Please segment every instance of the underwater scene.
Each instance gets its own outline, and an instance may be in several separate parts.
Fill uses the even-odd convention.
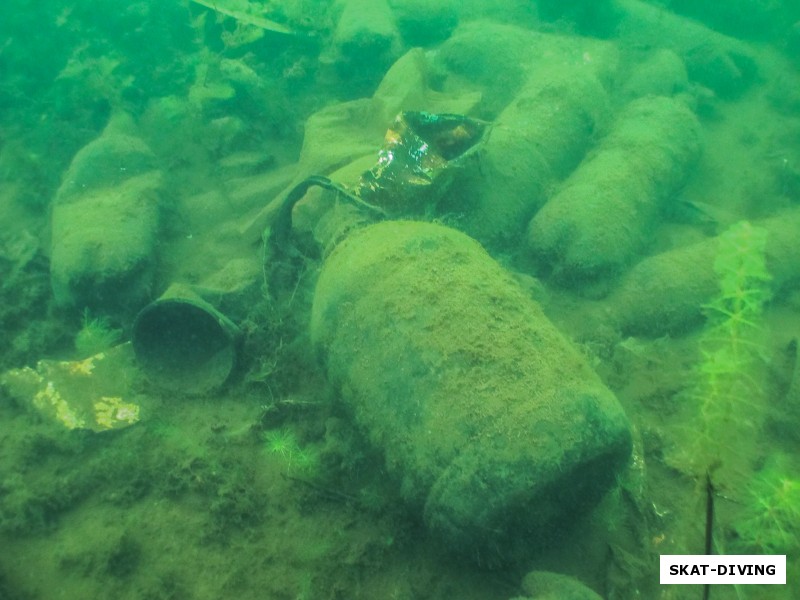
[[[100,599],[141,600],[389,600],[791,600],[800,592],[800,1],[789,0],[5,0],[0,26],[0,600]],[[786,555],[786,585],[660,585],[661,555]]]

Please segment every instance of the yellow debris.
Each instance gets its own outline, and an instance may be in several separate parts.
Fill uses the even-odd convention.
[[[139,407],[134,404],[124,402],[122,398],[118,397],[110,397],[104,396],[94,403],[95,419],[98,426],[107,429],[111,429],[132,424],[139,420]]]

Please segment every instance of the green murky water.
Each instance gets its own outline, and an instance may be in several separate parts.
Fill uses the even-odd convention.
[[[579,581],[605,599],[702,597],[701,586],[658,586],[659,554],[786,554],[788,586],[715,586],[711,598],[789,599],[800,587],[800,5],[793,0],[681,1],[280,0],[6,1],[0,23],[0,600],[71,598],[176,599],[232,598],[499,599],[545,597],[529,571],[561,572],[557,598]],[[137,315],[174,283],[167,308],[145,331]]]

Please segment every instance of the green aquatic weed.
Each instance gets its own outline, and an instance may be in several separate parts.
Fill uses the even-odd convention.
[[[310,447],[303,447],[298,453],[294,464],[299,472],[308,475],[312,475],[318,472],[320,464],[320,459],[319,452]]]
[[[285,428],[281,428],[266,433],[265,438],[266,448],[268,452],[290,461],[299,453],[300,449],[297,439],[293,432]]]
[[[700,343],[701,360],[695,369],[695,384],[690,394],[699,409],[697,416],[699,430],[695,432],[690,454],[697,470],[702,472],[720,464],[725,470],[746,464],[750,457],[750,448],[743,440],[753,439],[760,417],[759,404],[763,395],[762,371],[764,349],[762,319],[763,307],[770,297],[770,275],[765,264],[766,232],[743,220],[721,234],[714,269],[719,279],[719,294],[704,307],[707,321]]]
[[[800,550],[800,481],[786,466],[787,461],[777,458],[770,462],[753,480],[747,488],[746,502],[739,519],[733,524],[739,538],[739,543],[748,551],[763,553],[792,554]]]
[[[82,326],[77,334],[74,342],[75,348],[80,357],[85,357],[92,356],[109,349],[119,342],[122,334],[122,330],[113,328],[107,318],[103,317],[92,317],[88,307],[83,312]]]
[[[265,434],[265,450],[271,455],[280,459],[284,464],[285,470],[289,473],[311,475],[318,471],[320,460],[319,451],[309,446],[301,446],[296,435],[289,429],[285,427],[270,431]]]
[[[736,354],[747,356],[751,350],[741,347],[749,344],[748,337],[760,330],[760,319],[765,303],[771,298],[770,277],[766,264],[766,231],[752,226],[749,222],[743,221],[733,226],[720,236],[714,269],[719,278],[719,295],[704,307],[708,322],[707,330],[704,336],[706,345],[710,342],[723,345]]]

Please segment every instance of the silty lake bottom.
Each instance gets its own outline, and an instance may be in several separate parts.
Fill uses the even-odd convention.
[[[622,0],[579,1],[373,0],[72,2],[7,0],[0,25],[0,599],[325,599],[701,598],[702,586],[659,586],[660,554],[787,554],[787,586],[714,586],[711,599],[794,599],[800,580],[800,7],[793,0],[710,2]]]

